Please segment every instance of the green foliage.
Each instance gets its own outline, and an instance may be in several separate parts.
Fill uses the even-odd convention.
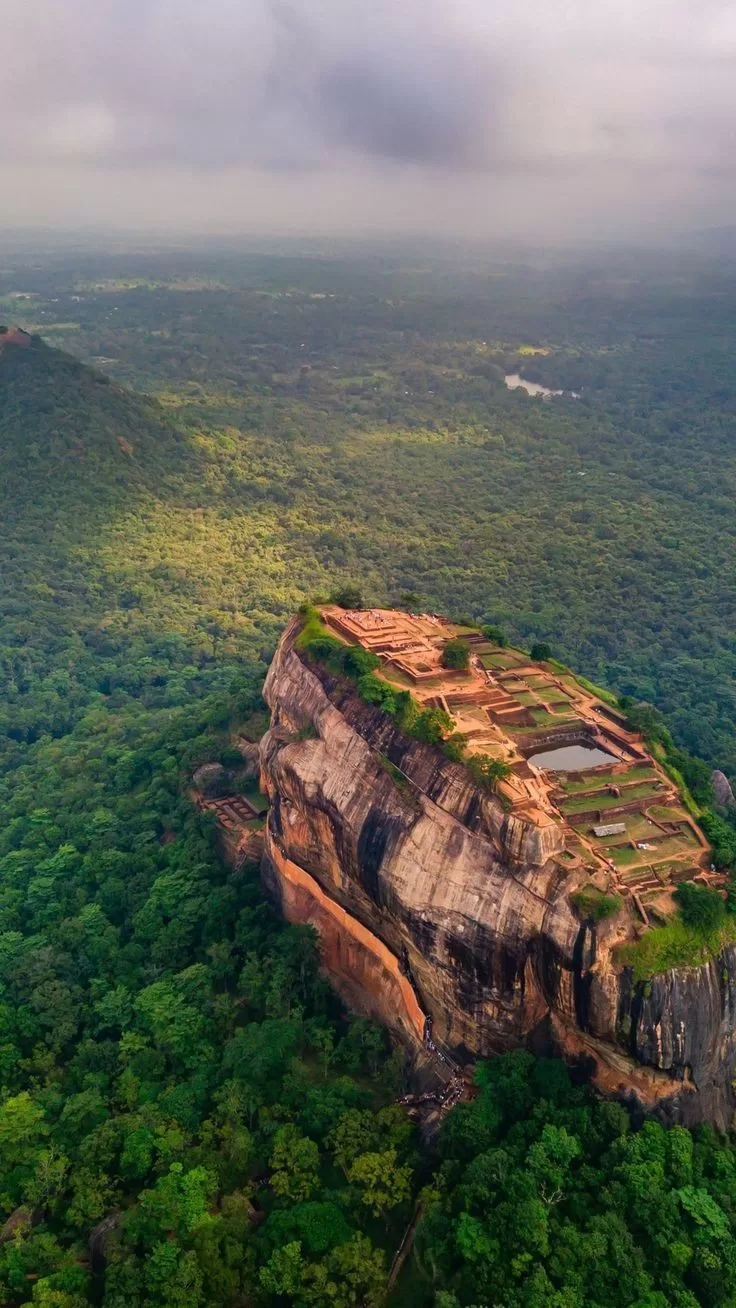
[[[444,645],[441,656],[441,664],[448,669],[465,671],[469,668],[470,658],[470,647],[467,642],[458,637],[448,640]]]
[[[587,885],[570,895],[571,901],[582,918],[597,921],[603,920],[619,911],[622,906],[622,899],[619,895],[605,893],[593,885]]]
[[[730,823],[715,813],[707,812],[701,815],[700,821],[704,831],[713,846],[713,861],[719,870],[735,868],[736,864],[736,831]]]
[[[425,708],[417,713],[410,727],[410,734],[415,738],[426,743],[436,745],[440,744],[453,729],[454,725],[453,720],[447,712],[440,708]]]
[[[299,1202],[310,1198],[319,1186],[319,1151],[316,1143],[302,1134],[296,1126],[288,1124],[276,1131],[271,1158],[271,1185],[275,1194]]]
[[[541,662],[548,661],[552,656],[552,648],[547,642],[537,642],[531,645],[530,656],[534,661]]]
[[[627,715],[627,725],[629,729],[641,733],[649,746],[658,756],[663,765],[681,789],[690,794],[698,805],[705,806],[713,803],[713,792],[711,778],[711,770],[705,762],[676,745],[662,715],[651,704],[643,703],[633,704],[624,696],[620,702]]]
[[[646,931],[636,943],[619,947],[616,960],[631,967],[635,981],[645,981],[658,973],[677,967],[697,967],[717,957],[723,948],[736,940],[736,919],[730,914],[721,925],[712,931],[691,928],[679,917],[663,926]]]
[[[269,1262],[260,1272],[260,1283],[263,1290],[277,1299],[309,1308],[378,1308],[384,1297],[385,1275],[384,1258],[380,1250],[375,1250],[367,1237],[357,1236],[332,1250],[328,1257],[317,1262],[309,1262],[303,1255],[301,1242],[295,1240],[275,1251]]]
[[[624,696],[621,700],[621,707],[626,713],[626,725],[629,730],[640,733],[651,744],[657,743],[668,746],[670,742],[670,737],[662,714],[652,705],[645,702],[634,703]]]
[[[407,1201],[411,1195],[412,1171],[408,1165],[399,1166],[395,1148],[364,1153],[356,1157],[348,1172],[348,1179],[360,1189],[362,1201],[376,1217],[383,1216],[390,1210]]]
[[[442,747],[450,758],[456,761],[464,760],[465,738],[453,731],[453,720],[447,712],[440,708],[420,708],[408,692],[398,691],[373,671],[381,662],[373,653],[358,646],[346,646],[327,632],[316,610],[306,606],[301,611],[303,625],[295,645],[307,658],[324,664],[330,671],[348,676],[355,681],[357,692],[364,702],[379,708],[395,719],[402,731],[420,741]]]
[[[343,664],[345,672],[350,676],[359,679],[380,667],[380,659],[371,651],[360,646],[347,647],[344,657]]]
[[[229,1308],[238,1301],[275,1302],[260,1279],[278,1250],[303,1242],[309,1303],[330,1305],[337,1277],[344,1304],[375,1301],[385,1283],[385,1257],[366,1236],[373,1210],[358,1197],[334,1211],[335,1160],[326,1141],[346,1113],[365,1113],[382,1145],[381,1113],[396,1081],[382,1032],[347,1019],[320,976],[313,932],[286,926],[265,906],[256,867],[231,872],[216,853],[211,823],[186,798],[193,768],[206,761],[240,762],[233,741],[244,722],[259,720],[263,665],[246,638],[232,655],[196,650],[162,623],[121,625],[115,640],[99,632],[94,588],[85,578],[74,590],[76,635],[35,633],[31,644],[37,664],[9,699],[32,715],[44,701],[35,679],[39,667],[67,708],[56,732],[17,732],[10,722],[0,744],[5,769],[0,781],[0,1022],[0,1225],[21,1206],[17,1235],[0,1248],[1,1301],[78,1308],[100,1298],[106,1308]],[[120,1212],[108,1237],[104,1282],[94,1286],[81,1257],[93,1226]],[[71,681],[64,672],[81,632],[91,642]],[[397,1168],[408,1169],[409,1139],[398,1142]],[[342,661],[346,647],[335,641],[319,652]],[[255,1227],[251,1200],[262,1203],[266,1219]],[[389,1212],[388,1248],[400,1238]],[[325,639],[309,613],[313,640]]]
[[[340,606],[346,609],[357,610],[364,608],[364,603],[361,590],[356,586],[351,584],[347,584],[333,591],[330,596],[330,602]]]
[[[314,660],[327,662],[331,659],[343,659],[346,646],[329,632],[322,621],[318,610],[311,605],[305,604],[300,607],[301,628],[296,639],[296,647]]]
[[[396,713],[396,698],[393,690],[389,684],[371,672],[367,672],[359,677],[357,681],[357,687],[360,697],[367,703],[378,707],[393,717]]]
[[[386,1153],[401,1177],[416,1164],[411,1141],[385,1113],[399,1072],[375,1026],[347,1020],[320,977],[312,933],[281,925],[264,905],[255,868],[232,873],[217,857],[210,822],[192,811],[185,793],[198,764],[233,759],[233,733],[264,712],[258,690],[278,633],[305,596],[356,576],[379,598],[417,586],[426,608],[497,620],[522,644],[542,629],[570,664],[667,714],[677,745],[654,718],[644,723],[700,804],[710,803],[705,769],[675,748],[736,770],[733,625],[722,595],[733,552],[728,526],[736,492],[733,450],[733,291],[727,278],[690,265],[612,281],[555,268],[531,276],[508,268],[463,272],[217,255],[193,287],[190,255],[140,255],[90,256],[0,269],[0,295],[21,283],[40,329],[111,368],[113,381],[35,343],[0,357],[0,673],[4,697],[0,720],[0,1222],[22,1204],[18,1233],[0,1247],[0,1296],[6,1303],[78,1308],[94,1299],[111,1308],[298,1302],[349,1308],[378,1303],[411,1205],[384,1206]],[[425,1276],[453,1306],[726,1305],[733,1301],[733,1153],[725,1139],[653,1128],[627,1134],[626,1114],[570,1088],[558,1066],[519,1058],[479,1070],[479,1098],[448,1113],[418,1253]],[[679,922],[644,935],[632,964],[638,978],[673,962],[702,961],[733,936],[731,917],[710,935]],[[583,400],[539,404],[505,390],[499,378],[516,353],[486,340],[490,320],[500,340],[550,340],[550,357],[533,356],[541,380],[583,389]],[[423,716],[408,693],[392,689],[396,724],[463,756],[446,720]],[[103,1280],[93,1288],[85,1260],[90,1229],[120,1209]],[[375,670],[331,637],[311,655],[357,683]],[[727,818],[704,817],[719,867],[733,864],[736,838]],[[304,643],[328,636],[305,612]],[[311,373],[291,366],[304,345]]]
[[[699,886],[691,882],[682,882],[675,890],[674,897],[678,904],[683,921],[687,926],[704,933],[711,933],[716,930],[723,924],[725,916],[725,904],[718,892],[706,886]]]
[[[595,683],[576,672],[576,678],[583,687],[593,694],[603,702],[615,709],[620,707],[618,697],[606,688]]]
[[[458,1107],[444,1122],[440,1142],[442,1165],[433,1186],[425,1192],[426,1211],[417,1235],[417,1261],[422,1268],[432,1267],[434,1284],[443,1286],[435,1305],[503,1304],[505,1308],[557,1305],[569,1308],[685,1305],[727,1308],[736,1290],[736,1217],[730,1187],[736,1174],[736,1156],[731,1145],[709,1130],[692,1135],[680,1127],[668,1130],[651,1119],[635,1132],[623,1107],[603,1101],[571,1082],[565,1066],[520,1053],[502,1056],[478,1069],[476,1100]]]
[[[477,783],[483,785],[492,790],[496,788],[498,782],[504,780],[510,773],[510,766],[503,761],[484,754],[476,754],[469,757],[466,761],[466,766]]]
[[[466,762],[467,739],[466,735],[457,731],[453,731],[441,741],[441,746],[443,754],[453,762]]]
[[[481,627],[482,634],[490,641],[503,648],[507,646],[508,642],[507,638],[503,630],[499,626],[492,624],[486,624]]]
[[[731,616],[722,596],[732,556],[727,524],[736,493],[736,460],[727,438],[733,408],[734,288],[730,268],[680,256],[674,264],[633,254],[537,268],[473,258],[467,268],[427,259],[419,270],[392,256],[346,260],[199,253],[81,254],[77,262],[39,251],[0,268],[0,296],[20,289],[34,300],[6,300],[4,316],[33,315],[26,324],[85,359],[102,359],[114,383],[52,368],[55,403],[31,433],[9,498],[13,516],[57,568],[28,572],[19,619],[39,630],[49,615],[76,657],[58,666],[90,665],[80,628],[69,622],[81,572],[94,585],[97,647],[120,639],[120,628],[176,632],[190,649],[231,654],[234,642],[267,651],[284,619],[309,594],[356,582],[380,601],[409,590],[421,593],[423,607],[498,624],[515,644],[527,645],[541,630],[565,662],[618,692],[657,703],[682,747],[736,774],[736,711],[727,689],[736,674]],[[29,412],[32,350],[4,351],[5,420],[0,446],[8,451]],[[539,402],[503,386],[503,373],[521,367],[554,388],[577,389],[582,399]],[[14,684],[32,669],[40,642],[26,640],[22,652],[12,641]],[[163,414],[151,401],[135,408],[122,386],[162,397],[167,430],[148,440]],[[55,685],[44,686],[45,709],[63,717],[70,707]],[[21,580],[17,561],[3,549],[3,587]],[[544,341],[549,354],[518,355],[528,340]],[[308,358],[308,378],[294,363]]]

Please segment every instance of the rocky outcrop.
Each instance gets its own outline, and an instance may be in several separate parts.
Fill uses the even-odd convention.
[[[240,753],[244,764],[239,770],[240,774],[244,779],[249,780],[257,778],[260,772],[260,753],[258,744],[241,738],[236,741],[236,746]]]
[[[349,1004],[382,1020],[407,1042],[421,1048],[427,1015],[438,1047],[461,1061],[545,1038],[573,1055],[593,1058],[601,1086],[612,1093],[631,1094],[674,1119],[689,1122],[704,1118],[730,1126],[733,1109],[732,1079],[736,1063],[736,946],[707,967],[667,971],[646,985],[634,984],[629,970],[614,966],[613,949],[631,928],[618,917],[597,925],[579,920],[569,896],[585,873],[569,873],[561,856],[558,827],[539,829],[506,813],[497,799],[478,789],[463,766],[449,762],[437,749],[403,737],[390,717],[358,700],[350,685],[304,663],[294,647],[294,623],[280,642],[263,690],[273,718],[261,746],[262,785],[270,797],[264,876],[290,920],[311,921],[322,935],[325,965]]]
[[[715,801],[718,806],[724,808],[728,808],[736,805],[736,801],[730,781],[721,770],[714,770],[711,778]]]
[[[193,775],[192,780],[194,785],[201,794],[209,798],[219,797],[227,794],[230,788],[230,777],[227,771],[220,763],[214,762],[201,765]]]

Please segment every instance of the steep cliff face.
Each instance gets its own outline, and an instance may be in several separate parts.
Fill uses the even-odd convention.
[[[593,1056],[602,1086],[614,1093],[632,1093],[678,1120],[712,1119],[722,1126],[731,1125],[736,1050],[736,946],[708,967],[667,972],[644,987],[633,985],[629,971],[613,966],[612,949],[621,939],[621,923],[582,924],[569,902],[576,883],[560,856],[558,830],[541,831],[504,813],[499,802],[475,787],[466,770],[433,748],[402,737],[389,717],[359,700],[347,684],[304,664],[294,647],[294,623],[282,639],[264,687],[273,720],[261,746],[262,779],[271,800],[264,867],[266,882],[290,919],[313,922],[322,936],[325,965],[351,1005],[379,1018],[420,1049],[428,1015],[436,1043],[457,1058],[477,1057],[518,1045],[546,1030],[569,1054]]]

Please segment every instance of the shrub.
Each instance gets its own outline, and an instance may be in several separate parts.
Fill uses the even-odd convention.
[[[411,734],[417,739],[425,743],[438,744],[453,730],[453,720],[442,708],[428,708],[418,712],[411,728]]]
[[[380,665],[380,658],[371,651],[357,645],[348,648],[343,659],[343,667],[347,675],[358,678],[377,669]]]
[[[617,895],[608,895],[593,885],[587,885],[571,895],[571,902],[582,918],[587,918],[599,921],[611,916],[621,908],[623,900]]]
[[[668,760],[681,774],[688,789],[698,804],[706,806],[714,803],[714,798],[711,768],[705,761],[690,754],[686,751],[674,745],[667,750]]]
[[[510,767],[502,760],[493,758],[486,754],[479,754],[470,757],[467,761],[467,767],[476,782],[490,789],[495,789],[498,782],[506,778],[510,772]]]
[[[342,671],[347,650],[343,642],[329,633],[322,622],[318,611],[312,605],[303,605],[299,612],[304,624],[295,642],[296,648],[305,653],[307,657],[327,665],[331,671],[338,673]]]
[[[302,621],[302,627],[296,640],[297,647],[303,649],[318,637],[328,637],[328,633],[321,619],[319,612],[313,605],[306,603],[299,608],[299,616]],[[328,639],[334,640],[333,636]]]
[[[397,766],[392,763],[389,759],[382,755],[378,755],[378,761],[380,766],[387,774],[398,788],[404,788],[410,786],[408,779]]]
[[[551,646],[545,642],[537,642],[531,646],[530,656],[534,661],[543,662],[551,658],[552,654]]]
[[[330,596],[330,602],[346,609],[362,609],[364,605],[362,593],[357,586],[350,584],[346,584],[332,592]]]
[[[470,647],[467,642],[459,638],[451,638],[445,645],[441,657],[441,663],[445,668],[455,670],[467,670],[470,662]]]
[[[396,702],[394,693],[391,687],[372,672],[368,672],[358,678],[357,686],[360,697],[367,703],[378,706],[386,712],[394,716],[396,712]]]
[[[681,882],[674,893],[674,897],[678,904],[683,922],[694,930],[705,933],[714,931],[724,920],[726,911],[724,902],[717,891],[704,886],[698,886],[690,882]]]
[[[409,691],[403,690],[394,692],[396,707],[396,719],[399,726],[406,734],[413,734],[414,725],[419,712],[418,704]]]
[[[578,673],[575,676],[578,683],[592,694],[611,707],[615,709],[620,708],[620,702],[617,696],[612,692],[596,684]],[[556,670],[564,672],[569,670],[561,664],[557,664],[556,660],[552,659],[551,661]]]
[[[736,862],[736,831],[726,820],[711,812],[703,813],[700,820],[703,829],[713,847],[713,862],[718,869],[725,869],[732,868]]]
[[[733,918],[726,918],[719,929],[711,933],[696,931],[689,927],[679,917],[670,921],[667,925],[645,932],[638,941],[618,948],[615,952],[615,961],[632,967],[634,981],[641,981],[671,968],[700,966],[717,955],[726,943],[730,943],[736,939],[736,924]]]
[[[671,746],[671,737],[660,712],[652,705],[643,701],[638,703],[632,703],[628,697],[623,697],[621,702],[626,714],[626,725],[629,730],[639,733],[650,743],[656,742],[661,743],[666,747]]]
[[[443,740],[442,745],[443,752],[447,758],[454,762],[460,762],[464,760],[467,742],[467,736],[460,732],[454,732],[449,736]]]
[[[336,638],[327,634],[316,636],[312,639],[304,643],[300,646],[309,656],[318,661],[327,663],[334,672],[341,669],[343,663],[345,646]]]
[[[500,627],[492,624],[486,624],[481,629],[483,636],[488,640],[502,647],[506,647],[508,643],[507,638],[505,634]]]

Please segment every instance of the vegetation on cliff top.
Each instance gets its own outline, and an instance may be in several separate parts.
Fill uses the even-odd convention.
[[[710,962],[718,956],[725,947],[736,942],[736,915],[730,914],[715,928],[692,927],[679,916],[666,924],[645,931],[636,942],[621,946],[616,951],[616,961],[631,967],[635,982],[647,982],[654,976],[671,968],[697,967]]]
[[[623,907],[623,899],[617,894],[607,894],[594,885],[586,885],[571,895],[571,901],[583,919],[591,919],[595,921],[601,921],[613,915]]]
[[[453,670],[467,671],[470,661],[470,647],[467,642],[458,637],[447,641],[442,652],[441,660],[443,667]]]
[[[348,645],[330,633],[321,620],[318,608],[306,603],[300,610],[302,625],[295,643],[297,648],[308,660],[320,663],[334,675],[347,677],[354,683],[358,694],[365,703],[376,706],[393,718],[404,734],[424,743],[435,745],[453,762],[463,762],[476,784],[490,791],[509,773],[508,765],[486,755],[468,755],[466,751],[466,737],[453,730],[453,719],[441,708],[421,708],[409,691],[397,689],[376,674],[381,662],[377,655],[359,645]],[[466,642],[455,642],[468,649]]]

